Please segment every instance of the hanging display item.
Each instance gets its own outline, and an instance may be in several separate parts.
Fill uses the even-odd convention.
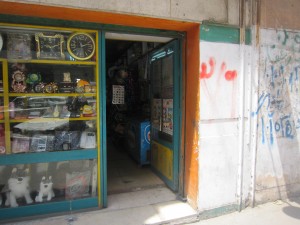
[[[59,34],[51,35],[46,35],[42,33],[37,33],[36,35],[35,33],[35,38],[37,45],[37,58],[42,59],[64,59],[63,46],[64,39],[63,35]]]
[[[124,85],[113,85],[113,89],[112,104],[125,104],[125,89]]]
[[[163,99],[163,132],[167,133],[171,135],[173,135],[173,99]]]
[[[67,44],[67,48],[70,55],[74,58],[78,60],[86,60],[91,59],[95,52],[95,43],[94,39],[90,34],[86,33],[73,33],[68,39]]]
[[[10,59],[20,59],[27,60],[32,58],[31,47],[31,38],[29,34],[12,33],[8,33],[7,36],[8,41],[7,42],[7,58]]]

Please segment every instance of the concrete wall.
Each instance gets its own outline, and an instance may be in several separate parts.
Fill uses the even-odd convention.
[[[257,146],[257,168],[256,193],[256,199],[258,203],[277,199],[290,197],[300,194],[300,172],[299,168],[300,156],[300,148],[299,144],[300,138],[300,73],[300,32],[296,31],[267,29],[260,30],[260,54],[259,85],[258,89],[259,95],[259,101],[253,115],[257,120],[258,131]]]
[[[300,18],[299,10],[300,8],[300,1],[298,0],[261,0],[261,4],[260,15],[261,20],[260,23],[263,28],[277,28],[292,29],[296,29],[300,30],[300,22],[299,24]]]
[[[12,2],[19,2],[59,6],[78,8],[106,11],[112,12],[146,16],[176,20],[200,22],[206,20],[233,25],[237,25],[239,20],[239,12],[238,10],[239,0],[209,0],[211,1],[203,0],[14,0],[8,0]]]

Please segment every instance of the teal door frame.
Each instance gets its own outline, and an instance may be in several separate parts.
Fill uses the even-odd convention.
[[[178,191],[179,187],[179,170],[184,168],[179,168],[179,158],[181,141],[182,115],[182,99],[183,81],[182,60],[183,42],[185,37],[182,33],[178,33],[174,34],[174,32],[159,31],[157,30],[148,33],[144,31],[139,33],[139,29],[131,30],[116,30],[106,29],[102,31],[101,50],[101,64],[100,66],[101,70],[101,74],[106,74],[105,47],[105,33],[112,32],[123,34],[130,34],[145,35],[174,38],[176,43],[172,41],[171,45],[174,45],[175,50],[174,59],[175,62],[173,70],[174,70],[174,83],[176,83],[174,86],[174,97],[178,103],[177,108],[174,114],[174,121],[176,121],[174,128],[174,137],[176,137],[173,144],[171,146],[169,143],[163,142],[162,143],[171,148],[175,150],[174,153],[174,159],[173,163],[174,173],[173,180],[176,182],[171,182],[159,173],[157,173],[170,188],[175,191]],[[105,113],[102,113],[101,129],[102,133],[101,137],[105,140],[102,144],[101,149],[102,161],[101,159],[102,167],[102,192],[103,206],[107,208],[107,159],[106,124],[106,108],[103,104],[102,111],[105,107]],[[101,103],[106,103],[106,76],[101,76]],[[171,44],[170,43],[166,43],[165,47]]]

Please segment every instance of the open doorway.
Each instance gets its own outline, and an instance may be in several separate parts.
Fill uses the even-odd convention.
[[[173,77],[180,77],[179,67],[175,69],[175,63],[179,58],[177,45],[171,42],[171,38],[107,33],[105,42],[106,56],[106,95],[107,153],[107,189],[108,195],[116,194],[167,186],[176,192],[178,185],[178,174],[179,166],[178,159],[179,137],[179,113],[178,106],[180,89]],[[172,131],[176,127],[176,132]]]

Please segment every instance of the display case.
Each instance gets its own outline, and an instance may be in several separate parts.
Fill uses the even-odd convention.
[[[29,211],[36,209],[53,212],[55,211],[55,203],[68,208],[70,199],[74,202],[80,198],[80,208],[98,206],[98,163],[99,144],[98,65],[98,35],[97,31],[46,27],[24,26],[0,24],[0,39],[2,44],[0,48],[0,190],[0,214],[4,210],[9,218],[11,210],[22,209],[23,215],[30,215]]]

